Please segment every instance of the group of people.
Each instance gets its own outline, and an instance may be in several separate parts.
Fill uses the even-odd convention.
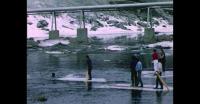
[[[141,76],[143,68],[142,63],[139,59],[138,57],[134,56],[132,56],[132,60],[130,64],[131,72],[132,87],[133,86],[138,86],[140,83],[140,86],[138,87],[143,87],[143,84]],[[163,71],[164,73],[165,71],[165,61],[166,63],[165,53],[163,49],[161,47],[159,54],[156,49],[153,50],[152,57],[153,68],[155,72],[155,74],[157,74],[161,76]],[[86,56],[87,67],[88,69],[87,74],[88,76],[88,80],[92,80],[91,72],[92,70],[92,62],[89,56],[87,54]],[[156,90],[158,87],[158,83],[160,84],[161,88],[162,89],[163,89],[163,85],[161,81],[158,77],[157,75],[156,82],[156,88],[155,86]]]
[[[140,83],[140,87],[143,87],[143,83],[141,78],[142,68],[143,70],[142,65],[142,64],[140,60],[135,56],[132,56],[132,60],[130,64],[131,72],[132,87],[133,86],[138,86]],[[156,49],[153,50],[152,57],[153,68],[155,72],[155,74],[159,75],[161,76],[163,71],[164,73],[165,71],[165,61],[166,63],[165,53],[163,49],[161,48],[159,53],[158,54]],[[157,75],[156,81],[156,85],[155,89],[158,89],[158,83],[160,84],[161,88],[162,89],[163,89],[163,85],[161,81]]]

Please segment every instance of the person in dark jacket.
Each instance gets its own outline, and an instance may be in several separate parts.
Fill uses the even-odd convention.
[[[132,56],[132,59],[130,64],[131,74],[132,85],[133,87],[137,85],[137,73],[135,67],[136,69],[137,59],[135,56]]]
[[[86,54],[86,59],[88,72],[87,75],[88,73],[88,80],[92,80],[92,74],[91,76],[92,66],[92,62],[89,56],[87,55]]]
[[[165,66],[166,60],[165,53],[162,47],[161,47],[160,51],[159,58],[160,59],[162,64],[162,69],[164,73],[165,71]]]

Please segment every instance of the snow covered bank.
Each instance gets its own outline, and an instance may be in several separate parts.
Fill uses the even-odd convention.
[[[99,27],[96,31],[93,31],[91,30],[92,24],[90,24],[86,23],[86,28],[88,28],[88,37],[92,37],[95,36],[99,38],[103,38],[105,39],[117,37],[127,35],[125,36],[135,37],[139,34],[143,34],[144,32],[144,27],[142,27],[136,23],[140,20],[137,20],[133,21],[137,24],[129,26],[124,26],[129,30],[126,30],[112,26],[106,22],[99,19],[97,19],[102,25],[103,23],[103,27]],[[48,37],[48,33],[51,29],[52,22],[50,17],[46,17],[38,15],[29,15],[27,18],[27,38],[33,37],[34,38],[38,40],[47,39]],[[61,37],[76,37],[77,32],[77,28],[79,28],[80,27],[77,20],[67,15],[69,14],[62,14],[61,16],[57,17],[57,28],[59,31]],[[154,28],[155,28],[155,32],[171,34],[173,34],[173,25],[169,25],[166,21],[161,18],[153,18],[159,22],[159,25],[155,25]],[[37,24],[39,20],[44,20],[48,22],[48,26],[42,29],[43,28],[37,28]],[[109,18],[109,20],[116,20],[122,22],[124,21],[122,19],[118,19],[112,16],[108,16]]]

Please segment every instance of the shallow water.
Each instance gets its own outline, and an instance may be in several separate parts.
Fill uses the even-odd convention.
[[[130,79],[130,69],[125,65],[127,65],[126,61],[128,56],[123,54],[92,54],[90,55],[93,62],[93,66],[92,76],[95,78],[104,78],[108,81],[104,83],[93,83],[89,86],[84,82],[80,82],[58,81],[52,80],[51,73],[55,73],[57,78],[63,77],[67,75],[69,76],[78,75],[84,77],[86,71],[84,55],[80,54],[49,54],[42,51],[32,50],[28,50],[27,53],[27,100],[28,104],[40,104],[41,102],[37,101],[39,96],[45,96],[47,99],[47,101],[43,102],[45,104],[173,104],[173,90],[167,93],[160,91],[155,92],[149,91],[124,90],[122,89],[108,89],[96,88],[96,86],[111,84],[123,83],[130,84],[131,80]],[[152,71],[144,71],[144,75],[142,77],[144,85],[155,85],[155,78],[149,78],[144,76],[148,74],[151,76]],[[169,86],[173,86],[173,77],[166,77],[165,80]],[[168,67],[171,68],[173,64],[170,64],[172,56],[168,58]],[[173,71],[168,71],[165,75],[173,75]],[[146,68],[150,67],[150,65],[146,65]]]

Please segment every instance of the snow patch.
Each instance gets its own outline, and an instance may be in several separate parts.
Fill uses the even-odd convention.
[[[125,50],[127,48],[122,46],[116,45],[112,45],[105,48],[107,50],[120,51]]]
[[[152,48],[156,46],[169,47],[173,48],[173,41],[164,41],[162,42],[155,43],[153,44],[149,44],[148,47],[152,47]]]
[[[60,39],[56,40],[46,40],[40,41],[39,46],[44,47],[52,46],[56,44],[61,43],[67,45],[70,43],[68,40],[63,40]]]

